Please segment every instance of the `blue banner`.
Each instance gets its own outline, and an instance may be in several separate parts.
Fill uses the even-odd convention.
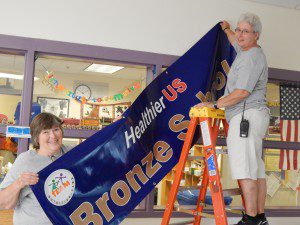
[[[53,224],[87,224],[91,223],[98,224],[119,224],[147,195],[177,163],[179,159],[189,119],[188,115],[190,108],[201,101],[211,100],[222,95],[226,81],[226,76],[235,54],[219,24],[217,24],[197,43],[187,52],[149,84],[132,105],[124,114],[124,118],[101,130],[60,158],[39,172],[39,183],[31,187],[42,207]]]

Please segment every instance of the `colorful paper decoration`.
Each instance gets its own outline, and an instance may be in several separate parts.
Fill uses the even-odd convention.
[[[47,73],[42,82],[43,84],[47,86],[53,91],[57,90],[60,91],[65,92],[66,95],[81,103],[85,104],[88,100],[84,97],[78,96],[76,96],[74,92],[67,89],[64,85],[60,84],[58,80],[54,77],[52,72],[46,71]],[[131,87],[127,88],[122,92],[116,94],[112,96],[107,96],[95,98],[95,97],[89,100],[89,102],[97,102],[99,103],[103,101],[111,101],[109,100],[119,101],[123,99],[125,97],[132,93],[132,92],[141,88],[141,83],[139,82],[135,82]]]

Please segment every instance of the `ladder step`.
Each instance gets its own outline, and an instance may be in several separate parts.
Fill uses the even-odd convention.
[[[203,160],[204,158],[204,156],[188,156],[188,159],[193,160]]]
[[[232,209],[230,208],[225,208],[226,211],[234,214],[243,215],[243,210]]]
[[[177,211],[187,210],[191,210],[195,211],[195,209],[196,205],[176,205],[178,206],[174,206]],[[226,211],[234,214],[243,215],[243,210],[234,209],[230,208],[225,208]],[[205,206],[205,204],[201,203],[200,202],[200,206]]]
[[[178,190],[182,191],[187,190],[198,190],[202,189],[202,186],[200,185],[198,186],[180,186],[179,185]]]
[[[196,108],[192,107],[189,113],[189,115],[191,118],[196,117],[207,117],[221,119],[225,119],[225,114],[224,110],[219,109],[207,108],[208,107],[200,108]]]
[[[195,210],[197,206],[195,205],[174,205],[174,207],[176,211],[185,210]],[[201,206],[205,206],[205,204],[203,203],[198,204]]]
[[[238,195],[242,195],[242,192],[240,188],[234,188],[232,189],[227,189],[223,190],[223,196],[226,197]],[[201,190],[202,186],[200,185],[198,186],[180,186],[179,185],[178,190],[182,191],[187,190]],[[210,194],[209,190],[208,189],[207,194]]]
[[[194,220],[189,220],[191,221],[187,221],[179,222],[169,223],[169,225],[180,225],[193,224],[194,222]]]
[[[229,189],[223,190],[223,196],[225,197],[237,195],[242,195],[242,192],[240,188],[232,188],[234,189]]]
[[[194,209],[186,209],[186,207],[183,207],[181,206],[177,208],[177,211],[181,212],[195,216],[200,216],[208,218],[215,218],[213,214],[206,213],[202,212],[199,212],[195,210],[195,205],[194,207],[193,205]]]

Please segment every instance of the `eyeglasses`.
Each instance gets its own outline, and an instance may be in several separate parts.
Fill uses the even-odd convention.
[[[241,28],[237,28],[236,27],[235,32],[239,34],[244,34],[242,35],[246,34],[246,35],[250,33],[255,33],[255,31],[250,31],[245,29],[243,30],[239,29]]]

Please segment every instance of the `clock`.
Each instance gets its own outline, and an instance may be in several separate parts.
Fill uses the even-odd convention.
[[[78,85],[75,89],[74,94],[77,96],[84,97],[88,100],[90,99],[91,95],[91,90],[89,86],[82,84]]]

